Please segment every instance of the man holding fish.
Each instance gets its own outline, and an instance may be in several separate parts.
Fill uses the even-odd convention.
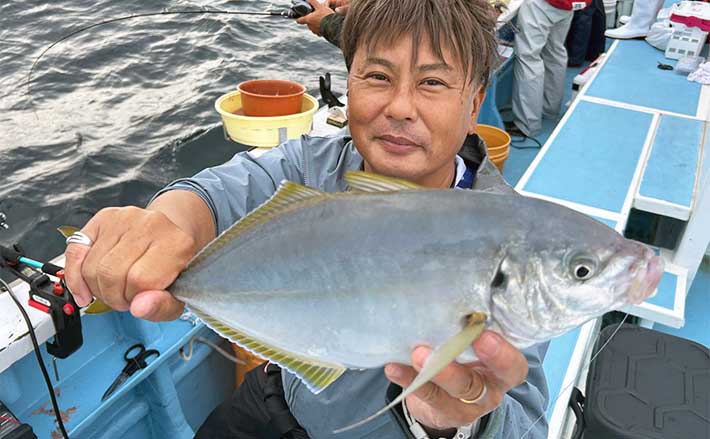
[[[256,158],[242,152],[226,163],[173,183],[158,194],[146,209],[130,207],[103,209],[81,229],[91,245],[72,244],[67,247],[66,280],[80,305],[87,305],[94,295],[116,310],[154,321],[175,320],[186,305],[216,331],[283,367],[283,391],[291,415],[310,437],[434,438],[447,437],[514,438],[547,436],[543,415],[548,397],[541,362],[547,345],[543,342],[610,308],[646,297],[658,281],[658,262],[644,249],[592,220],[558,206],[514,195],[485,155],[485,148],[475,134],[476,120],[497,55],[493,13],[485,0],[353,0],[340,41],[349,71],[349,120],[351,137],[304,138],[288,142]],[[228,402],[216,409],[197,433],[198,438],[276,438],[282,436],[264,403],[264,369],[256,368]],[[523,227],[529,220],[512,220],[516,208],[549,215],[539,237]],[[503,253],[496,224],[523,240]],[[394,413],[358,422],[384,407],[386,394]],[[563,250],[543,239],[557,235]],[[544,248],[529,251],[527,241]]]

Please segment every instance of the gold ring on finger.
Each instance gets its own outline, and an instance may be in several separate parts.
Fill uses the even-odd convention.
[[[466,404],[478,404],[486,396],[487,390],[487,386],[484,380],[483,385],[483,386],[480,393],[477,397],[472,400],[465,399],[463,398],[459,398],[460,401]]]

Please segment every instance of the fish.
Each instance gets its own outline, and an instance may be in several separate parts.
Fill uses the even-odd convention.
[[[351,190],[332,194],[284,180],[269,200],[233,225],[198,253],[168,290],[215,331],[231,341],[295,374],[313,393],[319,393],[349,369],[376,368],[391,362],[411,364],[411,350],[423,344],[434,349],[415,381],[387,406],[364,420],[335,431],[342,432],[372,420],[400,402],[453,361],[464,363],[477,360],[471,346],[484,329],[495,331],[520,350],[569,331],[598,315],[631,303],[640,303],[654,293],[663,271],[663,261],[647,246],[626,238],[604,224],[567,207],[515,193],[505,194],[480,191],[424,188],[407,181],[361,172],[348,172],[345,176]]]

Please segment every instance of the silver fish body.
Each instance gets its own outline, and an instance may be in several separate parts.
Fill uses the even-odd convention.
[[[568,331],[592,317],[631,302],[641,301],[653,291],[662,271],[659,261],[647,247],[626,239],[599,222],[567,208],[533,198],[459,190],[412,191],[328,194],[298,202],[231,240],[221,236],[221,245],[185,271],[170,289],[177,298],[233,328],[280,349],[352,368],[376,367],[392,361],[409,363],[412,349],[419,345],[439,346],[459,332],[472,312],[487,313],[488,326],[521,348]],[[462,362],[475,359],[470,347],[457,358]]]

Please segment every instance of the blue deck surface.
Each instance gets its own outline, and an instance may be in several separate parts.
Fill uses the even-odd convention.
[[[549,150],[524,188],[528,191],[586,204],[616,212],[620,211],[639,158],[651,121],[651,116],[644,113],[618,109],[586,102],[580,102],[556,140],[554,147]],[[663,326],[666,332],[690,338],[710,346],[710,271],[710,263],[706,262],[697,276],[686,305],[686,326],[680,330]],[[562,390],[564,378],[581,331],[579,328],[551,341],[543,365],[548,384],[549,400],[546,416],[550,420],[556,399]],[[623,86],[613,82],[609,88],[618,90],[617,94],[620,101],[635,100],[633,104],[657,107],[653,97],[643,96],[637,99],[638,90],[648,87],[655,90],[663,81],[638,84],[627,86],[626,82],[638,82],[638,78],[626,71]],[[512,150],[503,173],[507,181],[515,185],[537,154],[537,150]],[[676,275],[664,273],[656,296],[647,302],[673,311],[675,297]],[[663,117],[655,142],[668,142],[669,135],[686,140],[690,135],[676,117]],[[690,93],[695,103],[689,106],[688,97],[665,89],[655,95],[667,101],[681,101],[666,105],[665,110],[679,112],[676,108],[691,107],[694,116],[700,88],[696,86],[697,94]],[[710,132],[705,136],[704,161],[705,174],[710,179]],[[545,143],[558,121],[545,120],[538,141]],[[638,46],[639,50],[663,60],[663,54],[642,42],[623,42]],[[593,217],[611,227],[616,227],[616,221]],[[573,76],[568,69],[565,91],[569,90]],[[674,172],[670,178],[680,178],[676,169],[671,165],[667,170]],[[675,74],[669,78],[674,83],[686,79]],[[600,148],[606,150],[595,160],[589,160]],[[656,170],[651,170],[647,178],[654,179]],[[617,47],[617,55],[627,53]],[[632,59],[614,61],[629,63]],[[603,91],[599,80],[595,83]],[[650,65],[655,70],[655,62]],[[529,140],[525,146],[533,144]]]
[[[591,217],[598,221],[603,223],[612,228],[616,228],[617,224],[617,221],[612,220],[595,216],[593,216]]]
[[[700,149],[705,124],[701,121],[665,115],[661,117],[656,136],[642,179],[639,194],[646,197],[665,201],[690,208],[691,204]]]
[[[677,275],[668,272],[664,272],[661,278],[656,295],[645,302],[647,303],[671,310],[672,311],[674,307],[676,291],[676,287],[678,280]]]
[[[701,84],[687,81],[686,77],[671,71],[657,69],[657,60],[674,66],[675,61],[666,59],[664,53],[653,47],[644,41],[628,40],[630,41],[620,41],[610,58],[587,91],[588,96],[596,97],[692,116],[696,116],[701,88]]]
[[[710,259],[706,258],[697,273],[686,299],[686,308],[685,323],[684,327],[677,329],[662,325],[655,325],[654,329],[673,335],[695,341],[710,348]]]
[[[551,341],[543,363],[543,368],[547,380],[549,396],[546,414],[547,419],[550,419],[555,405],[556,399],[563,390],[563,382],[568,366],[571,357],[574,350],[581,331],[581,326],[574,330],[553,339]]]
[[[191,361],[183,361],[176,352],[193,335],[198,334],[218,343],[218,337],[202,325],[195,326],[185,321],[154,323],[135,319],[127,313],[114,313],[82,317],[84,344],[73,356],[57,361],[59,381],[50,373],[59,406],[65,413],[65,426],[72,439],[117,438],[190,438],[212,409],[229,395],[233,387],[234,365],[204,345],[196,345]],[[22,420],[29,423],[39,438],[59,437],[47,391],[34,355],[28,354],[0,375],[0,398]],[[101,401],[102,394],[125,366],[124,353],[128,347],[138,342],[160,351],[161,355],[148,361],[148,367],[137,372],[106,401]],[[52,360],[43,347],[42,354],[46,366],[51,369]]]
[[[524,190],[603,209],[617,213],[621,211],[639,159],[652,119],[650,114],[583,101],[579,103],[526,184]]]

